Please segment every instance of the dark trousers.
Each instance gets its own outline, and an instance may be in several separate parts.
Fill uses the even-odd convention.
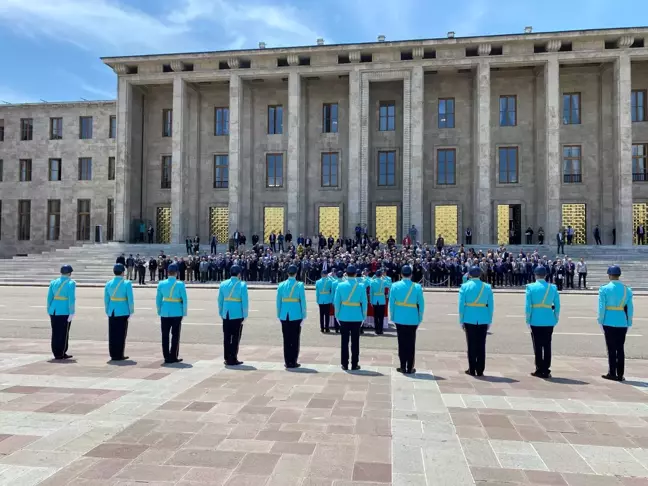
[[[284,359],[286,366],[291,366],[297,364],[299,355],[301,327],[302,319],[298,320],[281,320],[282,328],[284,352]]]
[[[216,254],[217,252],[217,245],[215,243],[211,243],[210,248],[211,255],[212,254]]]
[[[166,362],[173,362],[178,359],[181,327],[182,317],[161,317],[162,349],[163,355]],[[171,344],[169,347],[169,333],[171,333]]]
[[[566,276],[566,288],[574,288],[574,274],[572,273],[567,273]]]
[[[373,305],[374,313],[374,322],[375,330],[376,334],[383,334],[383,330],[385,313],[385,305],[380,305],[377,304]]]
[[[609,374],[614,377],[621,378],[624,376],[624,367],[625,361],[624,346],[626,337],[627,329],[626,327],[621,327],[603,326],[609,362]]]
[[[487,325],[463,323],[466,336],[469,371],[478,375],[482,375],[485,368],[486,346],[486,342],[488,327]]]
[[[128,324],[129,316],[114,316],[114,314],[109,317],[109,352],[111,359],[118,360],[124,358],[125,347],[125,343],[127,335]]]
[[[150,281],[154,282],[155,280],[156,270],[150,270]]]
[[[51,315],[50,317],[52,330],[51,343],[51,349],[53,354],[56,359],[61,359],[66,355],[68,348],[70,323],[68,321],[68,315]]]
[[[224,347],[224,359],[226,363],[230,363],[232,364],[238,361],[238,357],[239,345],[242,334],[242,326],[243,318],[235,319],[224,318],[223,321],[223,331],[224,337],[223,341]]]
[[[551,361],[552,356],[551,347],[552,342],[553,326],[530,326],[535,358],[536,372],[544,374],[550,373]]]
[[[396,323],[398,346],[398,352],[401,370],[409,373],[414,369],[415,361],[415,355],[416,333],[418,326],[414,325],[405,325]]]
[[[348,366],[349,362],[349,340],[351,340],[351,362],[352,366],[358,365],[359,359],[359,345],[361,321],[356,322],[348,321],[340,321],[341,331],[341,365]]]
[[[141,285],[145,284],[145,274],[146,276],[145,268],[141,267],[143,268],[138,268],[137,272],[138,274],[138,280]]]
[[[557,243],[557,254],[564,253],[564,241],[561,243]]]
[[[320,328],[323,332],[323,330],[328,330],[331,316],[330,315],[330,304],[319,304],[319,310]]]
[[[579,278],[578,281],[578,287],[581,288],[581,282],[582,280],[583,287],[586,288],[586,280],[587,274],[586,272],[584,273],[580,273],[578,274]]]
[[[597,245],[601,245],[602,243],[600,236],[595,236],[595,241]]]
[[[644,245],[645,238],[645,234],[638,234],[638,244],[640,245]]]

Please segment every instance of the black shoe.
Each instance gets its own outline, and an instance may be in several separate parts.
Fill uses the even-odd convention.
[[[481,377],[483,377],[483,372],[476,372],[476,376]]]
[[[62,358],[60,359],[70,359],[74,357],[72,355],[64,354]]]
[[[336,334],[339,334],[340,332],[339,328],[338,330],[337,328],[335,331]]]
[[[477,374],[474,371],[470,370],[465,370],[465,374],[470,376],[474,376]]]
[[[345,371],[348,371],[348,365],[341,365],[341,369]]]
[[[353,365],[352,368],[353,371],[356,371],[361,369],[360,365]]]
[[[622,382],[626,381],[624,380],[626,379],[622,376],[620,377],[619,378],[618,376],[617,381]]]
[[[603,375],[601,375],[602,378],[607,380],[614,381],[618,381],[617,377],[613,376],[608,373],[609,374]]]
[[[294,363],[292,366],[292,368],[300,368],[301,366],[302,365],[298,363]]]
[[[326,328],[328,329],[325,329],[325,333],[330,333],[330,329]]]
[[[400,367],[395,370],[400,373],[404,373],[404,372],[403,368]]]
[[[320,332],[323,333],[326,331],[322,328],[321,330],[320,328]]]
[[[406,370],[406,374],[412,374],[416,373],[416,369],[414,368],[412,369],[411,369],[407,371]]]
[[[552,378],[551,372],[547,372],[545,373],[544,373],[542,377],[545,379],[549,379]]]
[[[121,361],[128,360],[129,358],[128,356],[124,356],[120,358],[111,358],[111,361]]]
[[[531,376],[536,377],[543,377],[543,374],[538,371],[533,371],[535,372],[530,373]]]

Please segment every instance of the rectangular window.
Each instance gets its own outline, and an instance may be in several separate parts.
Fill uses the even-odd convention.
[[[269,105],[268,108],[268,134],[283,134],[283,105]]]
[[[88,199],[78,199],[77,202],[77,240],[82,241],[86,241],[90,240],[90,235],[91,231],[90,224],[90,205],[91,201]]]
[[[395,177],[396,171],[396,151],[380,151],[378,154],[378,185],[387,187],[396,185]]]
[[[18,200],[18,240],[25,241],[30,239],[31,215],[31,200]]]
[[[87,181],[92,180],[92,159],[87,157],[78,159],[78,180],[85,180]]]
[[[61,177],[62,161],[60,158],[50,158],[48,162],[48,181],[61,181]]]
[[[456,185],[456,149],[437,149],[437,185]]]
[[[50,140],[61,140],[63,137],[63,119],[59,117],[57,118],[50,118]]]
[[[439,99],[438,108],[438,128],[455,128],[455,102],[454,98],[449,98],[447,99]]]
[[[572,124],[581,124],[580,97],[580,93],[564,93],[563,96],[563,124],[567,125]]]
[[[23,118],[20,120],[21,134],[21,141],[28,141],[33,139],[33,118]]]
[[[386,102],[380,102],[379,111],[379,131],[395,131],[395,102],[391,101]]]
[[[499,156],[499,183],[503,184],[518,183],[518,147],[500,147],[498,152]]]
[[[632,144],[632,163],[633,181],[640,182],[648,181],[648,165],[647,161],[648,153],[648,144]]]
[[[228,188],[229,176],[229,164],[228,155],[214,155],[214,171],[213,188]]]
[[[283,154],[266,154],[266,187],[271,187],[278,188],[283,187]]]
[[[507,95],[505,96],[500,96],[500,102],[499,106],[500,114],[500,126],[504,127],[507,126],[517,126],[517,99],[515,95]]]
[[[4,119],[0,119],[0,142],[2,142],[4,141],[5,129],[4,123]]]
[[[216,136],[224,136],[229,135],[229,108],[225,107],[216,107],[215,110],[215,132],[214,132]]]
[[[55,200],[48,200],[47,207],[47,240],[55,241],[60,239],[60,223],[61,201],[57,199]]]
[[[339,154],[335,152],[321,154],[321,187],[338,187],[338,175],[339,171],[338,162],[338,158]]]
[[[646,90],[633,90],[631,93],[631,110],[632,122],[641,122],[646,121]]]
[[[3,170],[4,168],[3,163],[3,159],[0,159],[0,182],[3,182]]]
[[[171,189],[172,173],[172,156],[163,156],[161,162],[161,189]]]
[[[563,183],[582,183],[581,160],[581,146],[563,146]]]
[[[19,181],[24,182],[30,182],[32,179],[32,159],[19,159]]]
[[[163,122],[162,131],[162,137],[172,137],[172,130],[173,114],[172,109],[162,109],[162,124]]]
[[[114,240],[114,200],[111,198],[107,198],[107,213],[106,236],[106,241],[110,241]]]
[[[93,135],[93,117],[89,116],[83,116],[79,118],[79,139],[92,139]]]
[[[338,103],[327,103],[323,105],[323,133],[338,133]]]
[[[109,119],[109,138],[111,139],[116,139],[117,121],[116,116],[112,115],[111,115]]]
[[[109,157],[108,160],[108,180],[115,180],[115,157]]]

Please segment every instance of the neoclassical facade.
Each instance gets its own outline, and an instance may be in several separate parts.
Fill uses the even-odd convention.
[[[298,234],[352,235],[355,225],[366,225],[370,234],[401,239],[414,224],[421,240],[431,241],[442,233],[447,243],[462,240],[466,229],[471,228],[473,244],[524,242],[524,229],[542,227],[550,244],[561,225],[575,227],[577,243],[594,243],[593,230],[598,224],[604,243],[632,244],[637,223],[644,222],[648,212],[648,28],[636,28],[457,38],[386,42],[345,45],[318,45],[287,48],[267,48],[263,43],[253,50],[104,58],[119,79],[117,103],[0,106],[5,136],[0,148],[6,174],[1,185],[3,244],[22,247],[17,237],[24,225],[24,202],[28,196],[41,209],[61,191],[68,223],[60,242],[76,241],[88,233],[79,227],[80,191],[93,190],[87,224],[104,226],[104,235],[116,240],[133,240],[142,221],[155,227],[158,242],[178,242],[197,234],[204,240],[215,232],[222,240],[237,229],[248,235],[283,231]],[[76,141],[62,156],[77,161],[90,151],[98,151],[96,165],[115,178],[72,185],[68,192],[48,181],[43,190],[7,180],[21,175],[19,162],[29,150],[34,164],[45,166],[62,141],[47,138],[56,109],[70,118],[72,138],[91,111],[103,139]],[[48,240],[49,215],[31,218],[33,245],[57,245]],[[22,120],[28,117],[44,128],[41,142],[30,145],[21,139]]]

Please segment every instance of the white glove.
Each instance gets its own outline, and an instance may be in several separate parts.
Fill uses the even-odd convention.
[[[74,320],[75,314],[70,314],[68,317],[67,321],[68,323],[72,322],[73,318]]]

